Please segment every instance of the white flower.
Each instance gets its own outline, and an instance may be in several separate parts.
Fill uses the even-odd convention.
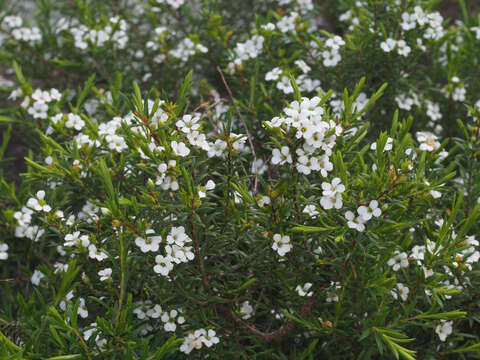
[[[45,276],[41,271],[37,270],[36,269],[32,275],[31,280],[31,281],[33,285],[38,286],[40,284],[40,280]],[[0,246],[1,248],[1,244]]]
[[[328,172],[333,170],[333,164],[334,163],[330,162],[328,155],[325,154],[320,157],[319,162],[320,170],[322,177],[326,177],[328,176]]]
[[[206,345],[204,346],[210,347],[215,344],[219,343],[219,339],[216,335],[216,333],[213,329],[209,329],[206,333],[202,338],[202,342]]]
[[[463,102],[466,98],[466,91],[465,87],[461,86],[455,88],[452,95],[452,99],[455,101]]]
[[[171,145],[172,151],[173,151],[175,155],[183,157],[187,156],[190,152],[190,150],[183,142],[177,143],[176,141],[172,141],[170,145]]]
[[[326,43],[325,41],[325,46],[336,50],[340,49],[341,46],[345,45],[345,41],[339,36],[337,35],[332,38],[327,39]]]
[[[59,306],[62,311],[65,311],[66,309],[67,302],[70,301],[73,297],[73,291],[69,291],[71,292],[67,293],[65,297],[60,301]]]
[[[408,287],[401,283],[397,283],[396,285],[396,289],[392,290],[391,293],[394,298],[394,299],[398,299],[399,296],[403,301],[406,301],[408,297],[409,292],[409,288]]]
[[[303,213],[309,214],[308,215],[312,218],[318,217],[319,213],[316,209],[315,205],[306,205],[303,211]]]
[[[435,331],[436,333],[439,337],[442,342],[445,342],[446,338],[452,333],[453,329],[452,330],[453,321],[451,321],[441,320],[440,324],[436,326]]]
[[[408,257],[406,253],[405,252],[401,252],[401,254],[397,249],[394,254],[396,254],[392,258],[388,260],[387,264],[392,267],[393,271],[397,271],[401,268],[405,268],[408,267]]]
[[[380,46],[384,52],[391,52],[395,47],[397,43],[394,39],[390,38],[387,38],[386,40],[380,43]]]
[[[33,92],[32,97],[32,99],[36,102],[47,103],[51,101],[52,100],[49,92],[47,91],[42,91],[41,89],[37,89]]]
[[[174,244],[174,243],[181,247],[184,246],[185,241],[186,242],[191,241],[189,237],[185,234],[185,230],[183,226],[179,226],[181,227],[172,227],[172,228],[169,234],[166,239],[167,243],[170,244]]]
[[[402,21],[401,26],[403,30],[407,31],[415,28],[416,26],[416,15],[414,14],[410,14],[405,12],[405,13],[402,14]]]
[[[334,195],[324,196],[320,199],[320,205],[326,210],[333,209],[331,208],[341,209],[343,205],[342,197],[341,193],[335,193]]]
[[[278,252],[279,256],[283,256],[292,249],[293,246],[292,246],[290,242],[290,238],[287,234],[283,236],[279,234],[275,234],[273,237],[274,242],[272,245],[272,249]]]
[[[179,350],[184,353],[186,354],[190,354],[191,351],[195,348],[199,349],[198,345],[196,346],[193,345],[197,343],[196,342],[197,340],[193,332],[190,332],[184,339],[183,343],[180,345]]]
[[[341,178],[334,178],[331,183],[323,182],[322,185],[323,192],[322,194],[323,196],[320,201],[321,206],[326,210],[332,209],[334,207],[339,210],[343,205],[342,198],[342,194],[345,190],[345,186],[341,182]]]
[[[125,139],[121,136],[114,134],[108,134],[105,138],[108,144],[109,149],[119,152],[119,153],[128,148],[128,146],[126,143]]]
[[[359,216],[355,217],[354,213],[350,211],[345,212],[345,217],[347,220],[347,226],[350,228],[355,229],[360,232],[362,232],[366,229],[364,223],[365,221],[362,216]]]
[[[398,54],[403,56],[406,57],[408,56],[411,51],[411,49],[404,40],[399,40],[397,43],[397,50]]]
[[[86,306],[85,299],[83,298],[79,298],[79,304],[78,311],[78,315],[83,318],[87,318],[88,316],[88,310]]]
[[[111,276],[112,274],[112,269],[110,268],[106,268],[97,272],[100,277],[100,281],[104,281],[113,279],[112,278]]]
[[[33,212],[29,208],[25,208],[20,211],[14,213],[14,217],[17,221],[19,226],[27,226],[30,224],[31,220],[31,215]],[[28,211],[23,211],[26,210]]]
[[[257,202],[259,207],[262,207],[271,203],[271,201],[270,197],[266,196],[267,195],[262,195],[258,200]]]
[[[67,122],[66,120],[65,126],[68,128],[74,128],[74,129],[79,131],[82,130],[85,125],[84,119],[83,121],[80,116],[76,114],[70,113],[69,113],[67,117]]]
[[[253,312],[253,308],[250,304],[249,301],[244,301],[241,306],[240,310],[241,318],[245,320],[250,318],[252,316]]]
[[[159,318],[162,314],[163,312],[161,306],[158,304],[155,305],[146,311],[146,316],[155,319]]]
[[[393,139],[389,137],[388,137],[385,145],[383,151],[388,151],[392,150],[393,146]],[[377,143],[375,142],[371,144],[370,149],[372,150],[376,150],[377,146]]]
[[[0,260],[4,260],[8,259],[8,252],[7,252],[9,247],[8,246],[6,243],[0,243]]]
[[[200,116],[196,115],[193,116],[189,114],[187,114],[182,117],[182,119],[176,122],[176,126],[183,132],[186,134],[192,133],[193,132],[199,130],[200,126],[201,125],[197,123],[200,119]]]
[[[366,222],[372,218],[372,216],[379,217],[381,214],[381,210],[378,206],[378,202],[375,200],[370,201],[370,202],[368,207],[364,206],[360,206],[357,210],[358,213],[363,219]]]
[[[106,253],[103,251],[99,249],[97,249],[96,245],[92,244],[91,243],[88,247],[89,253],[89,257],[98,261],[102,261],[106,259],[108,257]]]
[[[23,19],[21,17],[17,16],[5,16],[2,22],[2,28],[7,31],[7,30],[18,27],[21,27],[23,23]]]
[[[441,144],[437,141],[438,137],[432,133],[430,132],[425,131],[421,131],[416,133],[417,140],[420,142],[420,150],[431,151],[429,152],[434,151],[439,148]]]
[[[419,6],[415,6],[414,9],[414,14],[418,24],[421,26],[425,25],[428,19],[427,18],[427,14],[424,13],[423,9]]]
[[[76,246],[81,247],[88,248],[90,244],[90,242],[88,238],[88,235],[80,235],[79,231],[74,232],[76,233],[71,234],[67,234],[64,239],[65,241],[64,246]]]
[[[279,82],[277,82],[276,86],[278,90],[280,90],[285,94],[290,94],[294,92],[294,90],[291,84],[290,78],[286,76],[282,76]]]
[[[35,118],[46,119],[48,115],[47,113],[48,111],[48,105],[42,102],[34,102],[32,107],[28,108],[27,112]]]
[[[261,24],[261,29],[265,30],[272,31],[275,29],[275,25],[274,24],[269,22],[269,23],[262,25]]]
[[[36,193],[36,198],[29,198],[26,206],[36,211],[40,211],[49,212],[53,209],[48,205],[44,199],[45,197],[45,191],[41,190]]]
[[[297,12],[292,12],[290,16],[284,16],[276,25],[279,30],[283,33],[285,33],[291,31],[295,31],[295,26],[296,20],[299,15]]]
[[[434,103],[428,100],[425,101],[425,102],[427,106],[427,110],[426,113],[428,117],[430,117],[431,120],[434,121],[438,120],[442,118],[442,115],[440,111],[440,107],[439,104]]]
[[[337,194],[338,193],[343,193],[345,190],[345,186],[341,183],[341,179],[339,178],[334,178],[331,183],[323,182],[321,186],[322,186],[323,192],[322,191],[323,196],[333,196]]]
[[[341,57],[338,51],[339,50],[332,49],[330,50],[326,50],[321,53],[321,54],[323,58],[323,65],[326,67],[334,67],[341,61]]]
[[[167,276],[169,272],[173,269],[173,265],[170,257],[166,257],[162,255],[157,255],[155,258],[156,265],[154,267],[154,272],[158,273],[164,276]]]
[[[279,76],[281,75],[282,71],[280,68],[276,67],[270,71],[266,73],[265,78],[266,81],[274,81],[278,80]]]
[[[309,73],[311,69],[305,62],[306,61],[300,60],[296,60],[294,63],[301,69],[304,74],[305,74]]]
[[[313,295],[313,293],[312,291],[308,292],[308,290],[314,285],[311,283],[307,282],[302,286],[298,285],[295,290],[297,291],[298,295],[303,297],[305,296],[309,297]]]
[[[410,257],[417,261],[417,265],[421,265],[425,255],[426,249],[424,245],[415,245],[414,247],[413,245],[412,251],[410,255]]]
[[[83,332],[83,336],[85,340],[85,341],[89,341],[88,340],[91,336],[96,330],[97,323],[95,322],[93,323],[91,323],[88,327],[90,328]]]
[[[151,252],[149,251],[155,252],[159,250],[159,245],[162,241],[162,237],[160,236],[147,236],[145,239],[140,237],[135,238],[135,243],[139,248],[140,246],[140,250],[144,253]],[[145,233],[148,234],[153,234],[156,232],[155,231],[151,229],[147,229]]]
[[[171,310],[170,313],[166,312],[162,313],[161,320],[163,321],[164,325],[164,330],[169,332],[173,332],[176,330],[176,326],[175,319],[178,315],[178,311],[176,310]]]
[[[276,149],[273,149],[272,154],[272,164],[276,165],[277,164],[282,165],[286,163],[292,163],[292,158],[290,154],[289,149],[287,146],[282,146],[281,150]]]
[[[434,199],[438,199],[441,198],[442,194],[440,191],[434,190],[430,190],[429,193]]]

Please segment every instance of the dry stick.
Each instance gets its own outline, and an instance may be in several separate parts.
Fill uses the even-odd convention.
[[[257,160],[251,135],[249,131],[245,121],[242,116],[237,106],[232,93],[225,79],[222,71],[218,65],[216,68],[220,75],[224,84],[233,104],[236,111],[241,120],[247,135],[249,143],[253,155],[254,161],[254,165],[256,171],[257,161]],[[258,183],[258,177],[255,170],[254,190],[253,188],[254,197],[257,193]]]

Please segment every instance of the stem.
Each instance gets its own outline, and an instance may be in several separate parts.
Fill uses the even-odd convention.
[[[126,284],[125,286],[125,277],[126,269],[125,256],[126,254],[124,244],[124,239],[122,235],[122,231],[121,230],[119,234],[120,242],[120,255],[121,277],[120,286],[119,303],[118,310],[116,315],[115,322],[115,329],[119,328],[118,327],[120,315],[122,307]]]
[[[219,66],[217,66],[217,70],[219,73],[221,77],[227,91],[230,97],[234,107],[242,123],[247,135],[250,148],[252,152],[254,162],[254,166],[256,167],[257,159],[253,143],[252,138],[246,123],[241,114],[237,106],[232,93],[226,81],[222,71]],[[257,174],[255,174],[254,183],[254,187],[253,191],[254,197],[257,193],[258,185],[258,178]]]
[[[190,229],[192,234],[192,238],[194,245],[195,256],[197,259],[198,264],[202,279],[203,284],[206,291],[210,293],[210,287],[207,276],[206,275],[202,257],[201,256],[197,236],[194,230],[193,215],[194,210],[192,208],[192,213],[190,214],[189,219]]]
[[[267,343],[277,342],[290,333],[295,327],[295,323],[291,321],[285,322],[280,328],[275,331],[266,333],[256,328],[256,327],[245,322],[241,319],[236,316],[229,308],[222,304],[218,304],[219,307],[227,313],[227,314],[232,320],[246,328],[249,332],[257,336],[261,340]],[[301,310],[299,315],[302,317],[310,313],[311,310],[316,301],[318,295],[316,292],[303,306]]]

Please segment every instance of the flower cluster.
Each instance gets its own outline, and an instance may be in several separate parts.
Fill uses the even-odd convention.
[[[106,46],[108,42],[114,47],[120,49],[125,49],[128,42],[128,26],[126,21],[117,16],[115,17],[111,17],[106,25],[101,28],[90,28],[83,24],[79,24],[75,22],[69,22],[68,19],[62,18],[59,21],[57,25],[57,35],[65,31],[69,33],[73,38],[74,45],[77,49],[86,50],[89,48],[97,48]]]
[[[332,359],[353,358],[367,347],[371,357],[417,353],[418,358],[435,357],[479,341],[474,318],[480,256],[478,219],[480,215],[479,85],[475,81],[480,35],[478,21],[465,8],[457,21],[445,22],[435,2],[390,0],[383,1],[287,0],[238,2],[201,0],[130,0],[123,2],[41,2],[41,7],[30,9],[27,1],[9,4],[0,13],[0,94],[5,95],[0,112],[0,164],[0,261],[5,279],[0,279],[4,319],[7,324],[0,333],[7,357],[59,357],[80,352],[90,358],[167,357],[251,358],[254,352],[280,358],[294,358],[323,333],[321,346],[308,348],[313,358],[327,352]],[[16,153],[27,155],[25,173],[18,177]]]
[[[374,217],[378,217],[382,214],[381,210],[378,206],[378,200],[371,200],[368,206],[362,205],[357,208],[358,217],[352,211],[348,211],[345,213],[345,217],[347,220],[347,224],[349,228],[355,229],[360,232],[363,232],[365,229],[365,223]]]
[[[342,132],[342,127],[331,120],[327,120],[324,116],[325,112],[322,106],[318,106],[321,100],[318,96],[311,99],[303,98],[301,102],[295,101],[283,110],[284,116],[280,117],[276,117],[265,123],[270,127],[279,129],[286,134],[292,133],[295,138],[303,140],[303,146],[296,149],[296,162],[294,163],[288,147],[284,145],[281,150],[275,149],[272,152],[272,164],[277,164],[282,165],[286,163],[294,164],[298,172],[308,175],[313,171],[319,171],[324,178],[333,168],[329,158],[335,145],[336,139]]]
[[[18,16],[11,15],[4,17],[1,23],[1,29],[11,34],[11,35],[15,40],[27,42],[33,44],[42,40],[42,33],[38,27],[22,27],[23,23],[23,19]],[[0,43],[1,45],[1,38]]]
[[[167,245],[164,246],[165,255],[156,255],[155,260],[156,265],[153,268],[154,272],[164,276],[168,276],[169,272],[173,269],[174,265],[187,262],[193,260],[195,256],[192,250],[192,246],[187,246],[186,244],[192,241],[186,234],[183,226],[178,227],[172,227],[172,228],[169,234],[166,238]],[[159,236],[150,239],[150,245],[143,245],[142,251],[148,247],[148,251],[157,251],[152,249],[152,246],[158,250],[158,246],[161,241],[161,237]],[[146,240],[142,238],[137,238],[142,245]]]

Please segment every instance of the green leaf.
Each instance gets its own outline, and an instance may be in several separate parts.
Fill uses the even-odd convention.
[[[474,352],[480,352],[480,343],[478,343],[465,347],[461,348],[452,350],[447,350],[446,353],[455,353]]]
[[[289,72],[289,76],[291,84],[294,90],[295,98],[298,102],[301,102],[302,97],[294,76],[290,73]]]
[[[465,0],[459,0],[459,5],[461,9],[462,14],[464,19],[464,23],[468,26],[469,22],[469,17],[466,2],[465,4]]]
[[[7,131],[3,132],[2,138],[2,142],[0,146],[0,160],[2,159],[9,142],[11,137],[12,127],[10,124],[7,129]]]
[[[70,355],[64,355],[52,357],[45,359],[46,360],[73,360],[82,358],[82,355],[80,354],[72,354]]]
[[[79,94],[77,98],[77,100],[75,108],[78,113],[80,110],[80,108],[87,96],[94,84],[95,76],[95,74],[92,74],[88,79],[85,84],[82,90]]]
[[[458,310],[454,310],[456,311],[444,312],[445,313],[428,314],[426,313],[415,316],[416,319],[447,319],[445,320],[454,319],[465,318],[467,314],[466,312]]]
[[[308,348],[303,351],[303,353],[296,357],[295,360],[304,360],[308,358],[309,356],[313,355],[315,349],[319,341],[319,339],[316,339],[312,341],[312,342],[308,347]]]
[[[226,291],[227,294],[231,294],[235,293],[240,292],[248,288],[253,284],[258,281],[258,278],[253,278],[246,281],[246,282],[237,288],[235,289]]]
[[[0,331],[0,344],[2,344],[2,343],[6,345],[8,351],[16,353],[22,350],[21,348],[11,341]]]
[[[299,226],[294,226],[291,230],[294,232],[302,232],[309,233],[322,232],[336,230],[336,228],[334,227],[321,227],[313,226],[297,225]]]
[[[167,355],[173,354],[173,353],[177,352],[178,349],[180,345],[183,341],[183,339],[177,339],[175,335],[173,335],[159,348],[156,350],[154,354],[147,358],[147,360],[158,360],[162,359]]]
[[[182,83],[177,100],[177,106],[175,109],[175,115],[178,116],[181,114],[185,106],[188,95],[188,93],[193,83],[192,83],[191,79],[193,75],[193,70],[190,70],[186,76],[183,83]]]

